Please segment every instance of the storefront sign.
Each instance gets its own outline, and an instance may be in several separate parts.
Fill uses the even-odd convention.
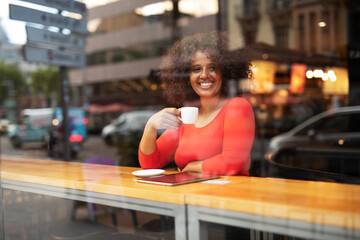
[[[295,94],[300,94],[304,93],[305,85],[305,80],[306,70],[307,66],[304,64],[293,64],[292,66],[290,80],[290,93]]]

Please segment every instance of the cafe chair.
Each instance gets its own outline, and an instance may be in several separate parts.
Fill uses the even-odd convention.
[[[103,209],[99,210],[99,205],[92,203],[85,202],[74,200],[72,206],[71,215],[71,219],[75,221],[78,217],[77,218],[77,213],[80,208],[86,208],[89,216],[89,219],[94,222],[96,221],[97,215],[100,215],[109,214],[111,218],[112,222],[114,226],[117,226],[117,224],[116,209],[112,207],[106,207]]]
[[[159,219],[154,219],[140,225],[138,219],[136,211],[132,210],[131,211],[131,212],[135,233],[141,235],[155,237],[160,240],[162,239],[166,240],[170,240],[174,239],[175,234],[174,233],[174,220],[168,217],[160,215]]]

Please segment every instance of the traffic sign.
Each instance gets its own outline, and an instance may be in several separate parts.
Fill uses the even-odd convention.
[[[69,29],[72,31],[84,34],[88,34],[87,27],[87,21],[80,19],[76,19],[63,16],[59,14],[53,14],[28,8],[10,4],[9,6],[10,14],[10,19],[23,21],[28,22],[37,23],[48,26],[53,26],[61,28]]]
[[[85,65],[85,55],[81,53],[80,53],[50,49],[41,48],[29,46],[25,46],[24,48],[25,58],[26,60],[41,63],[57,65],[61,66],[76,67],[84,67]]]
[[[84,38],[72,34],[73,32],[83,34],[88,34],[87,27],[87,21],[83,19],[77,19],[66,17],[61,15],[62,10],[79,13],[83,16],[87,14],[86,5],[72,0],[22,0],[29,2],[55,8],[59,10],[58,15],[10,4],[9,9],[10,19],[41,24],[47,26],[53,26],[62,29],[67,29],[71,30],[71,34],[67,35],[60,33],[55,33],[45,30],[27,27],[28,41],[36,45],[40,44],[58,46],[65,48],[71,48],[84,49]],[[64,134],[64,139],[68,139],[69,134],[68,115],[68,104],[69,100],[68,89],[68,81],[66,75],[67,67],[84,67],[86,63],[86,59],[85,54],[76,52],[43,48],[26,45],[24,48],[24,56],[25,60],[35,62],[60,66],[60,72],[62,103],[62,110]],[[64,155],[64,160],[70,161],[70,148],[69,141],[65,141],[63,149]]]
[[[87,9],[85,4],[81,2],[70,0],[20,0],[23,1],[33,3],[45,6],[67,11],[71,12],[78,13],[84,16],[87,16]]]
[[[82,50],[84,49],[85,41],[84,37],[76,35],[71,34],[67,35],[57,32],[54,32],[42,29],[35,28],[27,26],[26,25],[27,39],[28,41],[34,43],[39,43],[53,45],[62,47]]]

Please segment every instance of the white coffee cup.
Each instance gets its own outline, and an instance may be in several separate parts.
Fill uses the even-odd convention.
[[[181,112],[181,117],[178,118],[185,124],[194,124],[196,122],[198,115],[198,108],[196,107],[183,107],[179,109]]]

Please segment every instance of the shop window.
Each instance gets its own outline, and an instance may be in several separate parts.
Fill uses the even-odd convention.
[[[317,43],[316,38],[317,33],[316,32],[317,24],[316,17],[316,13],[312,12],[310,14],[309,28],[310,46],[310,51],[313,53],[317,52],[316,51],[316,47]]]
[[[329,11],[328,13],[327,11],[322,13],[322,17],[321,21],[323,24],[321,28],[321,32],[322,36],[321,37],[321,41],[322,51],[326,52],[330,51],[331,48],[330,43],[330,27],[335,27],[333,26],[329,26]]]
[[[286,26],[279,26],[275,28],[276,46],[284,48],[287,48],[288,46],[288,27]]]
[[[299,49],[300,49],[304,50],[305,48],[305,19],[304,14],[303,16],[302,14],[298,16],[298,33],[299,45]]]

